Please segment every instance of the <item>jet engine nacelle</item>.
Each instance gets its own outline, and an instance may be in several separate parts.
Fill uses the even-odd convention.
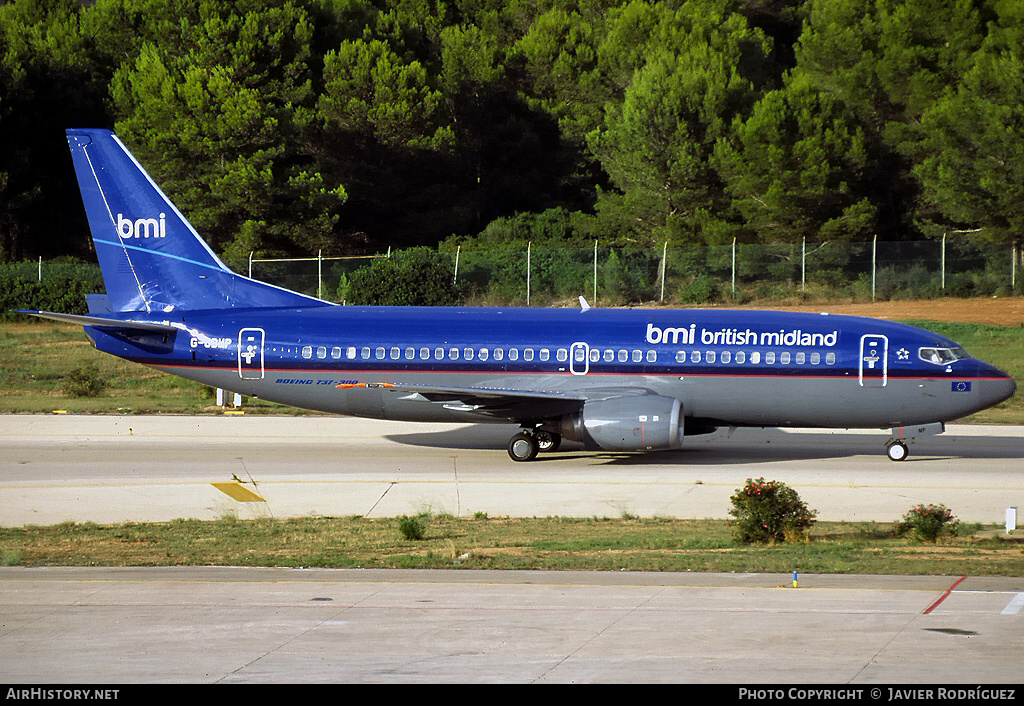
[[[580,413],[562,418],[561,433],[564,438],[583,442],[587,448],[622,451],[642,451],[677,448],[681,446],[684,434],[682,406],[678,399],[655,395],[640,395],[587,401]]]

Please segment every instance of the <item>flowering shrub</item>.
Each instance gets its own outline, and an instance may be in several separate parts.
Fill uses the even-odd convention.
[[[927,505],[919,504],[906,513],[894,529],[894,535],[901,536],[912,531],[916,540],[936,542],[940,534],[944,532],[954,535],[959,522],[952,514],[951,510],[942,505]]]
[[[734,516],[735,538],[744,543],[793,541],[804,537],[815,521],[816,511],[809,509],[794,490],[785,484],[777,481],[765,481],[763,477],[756,480],[748,478],[744,486],[731,497],[732,508],[729,513]]]

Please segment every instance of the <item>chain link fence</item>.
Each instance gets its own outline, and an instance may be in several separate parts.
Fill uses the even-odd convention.
[[[531,245],[421,253],[400,251],[361,258],[250,259],[250,277],[330,300],[342,301],[338,291],[344,277],[382,257],[440,257],[449,267],[453,283],[466,292],[465,304],[493,306],[552,306],[576,304],[581,295],[593,306],[616,306],[654,302],[672,306],[722,302],[739,304],[750,301],[794,297],[849,298],[860,301],[940,297],[1005,296],[1024,293],[1020,275],[1022,251],[1007,245],[979,245],[961,240],[774,245],[740,244],[706,247],[614,248],[594,244],[586,247],[550,247]]]

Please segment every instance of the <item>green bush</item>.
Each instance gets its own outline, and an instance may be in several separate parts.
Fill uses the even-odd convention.
[[[66,374],[62,393],[69,397],[98,397],[106,387],[106,381],[100,376],[96,366],[83,366],[71,370]]]
[[[399,519],[399,529],[401,533],[406,540],[417,541],[421,540],[425,537],[426,527],[426,522],[424,516],[417,516],[411,517],[402,515]]]
[[[748,478],[744,486],[738,489],[731,499],[732,507],[729,514],[736,518],[733,523],[735,538],[744,543],[764,543],[794,541],[804,538],[815,521],[816,511],[810,510],[793,489],[778,481],[765,481],[764,477],[755,480]]]
[[[719,293],[718,286],[714,280],[709,276],[705,274],[699,274],[680,286],[678,297],[681,304],[701,304],[708,303],[718,298]]]
[[[27,262],[17,263],[0,263],[0,319],[10,319],[16,316],[10,310],[23,309],[34,309],[79,314],[87,313],[85,294],[105,292],[98,265],[84,263],[69,259],[61,259],[43,263],[43,280],[39,282],[38,263]]]
[[[936,542],[939,536],[944,533],[955,535],[959,522],[952,514],[951,510],[942,505],[931,504],[927,505],[919,504],[907,512],[894,528],[894,534],[899,537],[913,531],[914,538],[920,541]]]
[[[462,288],[454,282],[454,271],[442,257],[426,248],[414,248],[375,262],[372,266],[360,268],[342,282],[346,303],[358,305],[399,306],[451,306],[459,304],[463,297]]]

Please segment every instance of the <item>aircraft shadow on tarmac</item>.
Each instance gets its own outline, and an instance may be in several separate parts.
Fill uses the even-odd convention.
[[[794,433],[779,429],[739,430],[730,437],[723,431],[712,436],[687,439],[682,449],[647,453],[584,451],[581,444],[565,441],[560,451],[549,454],[540,454],[532,463],[584,458],[603,460],[609,464],[648,465],[681,464],[718,465],[737,464],[752,464],[776,461],[837,459],[865,455],[885,457],[884,444],[887,437],[882,433]],[[503,450],[516,427],[483,424],[447,431],[386,435],[387,440],[404,445],[465,450]],[[953,436],[924,438],[912,446],[911,456],[905,463],[966,458],[1024,458],[1024,447],[1014,448],[1005,444],[987,445],[982,438],[966,448]]]

